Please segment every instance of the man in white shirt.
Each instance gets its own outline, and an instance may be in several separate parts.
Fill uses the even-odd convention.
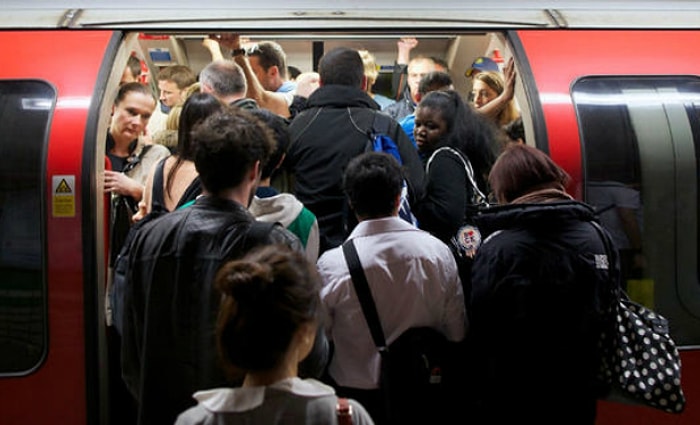
[[[402,180],[400,168],[397,161],[388,154],[370,152],[356,157],[348,164],[344,178],[344,188],[352,208],[359,222],[348,238],[354,242],[375,303],[387,344],[390,344],[406,330],[413,327],[430,327],[442,332],[450,341],[461,341],[466,333],[466,316],[463,291],[453,254],[445,244],[428,233],[420,230],[398,217],[398,210]],[[379,388],[380,356],[374,343],[357,297],[341,246],[325,252],[317,263],[324,285],[320,295],[328,313],[327,334],[334,343],[335,350],[328,371],[338,387],[362,390],[373,390]],[[372,413],[372,405],[360,400]]]

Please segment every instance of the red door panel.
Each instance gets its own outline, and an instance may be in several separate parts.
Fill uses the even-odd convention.
[[[0,79],[40,79],[55,87],[57,94],[56,105],[50,124],[45,170],[46,198],[45,257],[48,318],[48,348],[43,363],[33,372],[25,376],[11,377],[0,376],[0,422],[10,424],[18,423],[37,424],[51,423],[86,424],[86,389],[85,334],[85,320],[96,320],[84,317],[84,288],[82,216],[83,212],[81,178],[84,143],[88,110],[93,102],[98,73],[113,31],[0,31],[0,50],[3,54],[3,63],[0,69]],[[51,180],[54,175],[75,176],[75,215],[71,217],[53,217],[51,207]]]

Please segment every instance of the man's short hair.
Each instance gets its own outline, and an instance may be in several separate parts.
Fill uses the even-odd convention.
[[[355,50],[344,47],[338,47],[324,54],[319,63],[319,72],[321,83],[325,85],[334,84],[360,88],[364,77],[364,66],[359,53]]]
[[[280,164],[283,157],[286,153],[290,142],[290,135],[288,129],[288,121],[280,116],[265,109],[260,108],[248,111],[261,120],[264,124],[268,126],[272,132],[276,142],[276,146],[274,151],[269,158],[266,164],[263,166],[261,178],[264,179],[271,177]]]
[[[248,48],[248,56],[253,56],[258,57],[258,62],[262,68],[266,71],[272,66],[277,66],[281,77],[286,79],[287,75],[286,54],[280,45],[273,41],[263,41],[253,45],[249,50]]]
[[[133,77],[137,79],[140,77],[142,71],[141,68],[141,62],[139,58],[133,55],[130,55],[127,61],[127,66],[129,69]]]
[[[157,79],[159,81],[171,81],[175,83],[178,89],[182,90],[195,83],[196,81],[196,76],[192,70],[188,67],[183,65],[174,65],[163,68],[158,74]]]
[[[238,108],[225,107],[225,109],[210,116],[194,129],[192,133],[192,142],[194,146],[194,163],[204,188],[215,195],[225,190],[237,187],[244,181],[244,177],[251,169],[258,160],[264,165],[274,149],[275,143],[270,130],[257,118],[248,112]]]
[[[422,77],[419,84],[418,91],[422,96],[432,91],[443,89],[449,89],[449,87],[453,85],[453,81],[450,75],[444,72],[438,71],[434,71],[429,73]]]
[[[369,152],[360,155],[351,160],[346,169],[343,183],[344,189],[352,208],[357,216],[366,219],[378,218],[392,216],[395,210],[397,198],[401,192],[403,179],[401,169],[397,160],[389,154],[378,152]]]
[[[241,67],[231,60],[218,60],[210,63],[200,72],[200,84],[209,86],[217,96],[224,96],[245,94],[247,90],[245,76]]]

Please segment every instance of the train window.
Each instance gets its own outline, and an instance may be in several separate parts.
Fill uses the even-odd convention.
[[[43,218],[44,177],[43,166],[49,119],[56,93],[48,84],[36,81],[0,81],[0,277],[0,374],[20,374],[29,372],[39,365],[45,353],[47,336],[46,315],[46,281],[44,271],[43,230],[45,226]]]
[[[631,297],[671,317],[676,337],[686,344],[700,342],[697,321],[700,317],[700,289],[698,267],[698,174],[700,159],[700,79],[693,77],[592,77],[582,79],[573,86],[573,99],[580,124],[585,176],[585,200],[597,209],[601,222],[611,233],[620,253],[623,283]]]

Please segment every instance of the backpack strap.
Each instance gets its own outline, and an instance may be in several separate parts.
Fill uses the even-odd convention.
[[[363,269],[356,249],[352,239],[348,239],[342,246],[344,256],[350,272],[352,282],[356,292],[364,315],[373,338],[375,344],[381,353],[387,350],[385,338],[373,298]]]
[[[162,159],[157,163],[152,184],[152,189],[151,200],[152,210],[166,210],[164,199],[164,193],[163,189],[164,183],[164,165],[167,157]]]
[[[187,188],[179,200],[175,208],[175,210],[186,204],[194,200],[202,193],[202,189],[200,177],[196,176]]]

